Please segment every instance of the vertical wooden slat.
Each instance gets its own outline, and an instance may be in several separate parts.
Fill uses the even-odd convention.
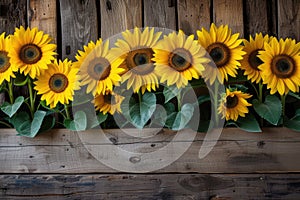
[[[83,49],[82,47],[92,40],[95,41],[98,37],[98,32],[97,13],[96,0],[60,0],[61,27],[62,37],[61,42],[62,40],[62,58],[69,58],[73,61],[78,49]]]
[[[198,30],[203,27],[207,29],[210,27],[211,20],[210,19],[210,0],[200,0],[196,1],[192,0],[178,0],[178,25],[179,29],[181,29],[187,34],[195,34],[197,29]]]
[[[142,0],[100,0],[101,25],[101,36],[104,40],[127,29],[131,29],[135,27],[142,27]]]
[[[278,0],[278,36],[281,37],[290,37],[296,39],[298,42],[300,39],[300,1],[298,0]]]
[[[272,18],[268,18],[267,5],[268,0],[247,0],[249,1],[244,1],[245,3],[244,8],[245,6],[245,12],[244,14],[245,18],[244,23],[245,21],[244,27],[245,25],[245,36],[247,39],[249,35],[255,36],[255,33],[261,32],[264,34],[270,33],[268,20],[272,20]]]
[[[240,37],[243,37],[244,32],[243,19],[243,1],[241,0],[213,0],[214,16],[214,22],[218,25],[225,24],[223,25],[228,24],[231,29],[235,32],[236,32],[240,33]]]
[[[144,0],[144,26],[159,27],[166,28],[174,30],[176,30],[176,15],[175,6],[171,0],[171,2],[164,0],[165,1],[158,0],[154,0],[148,1],[150,0]]]
[[[29,1],[28,6],[29,4],[28,13],[28,25],[33,28],[34,27],[38,27],[38,29],[43,31],[48,34],[53,38],[53,42],[55,42],[56,44],[57,38],[57,21],[56,4],[56,0],[27,0]]]

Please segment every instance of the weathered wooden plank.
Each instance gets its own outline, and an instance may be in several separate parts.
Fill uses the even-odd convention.
[[[244,6],[245,8],[244,19],[245,25],[244,23],[245,31],[245,37],[249,38],[247,37],[250,35],[254,36],[256,34],[254,33],[262,32],[263,34],[267,34],[270,32],[269,29],[269,20],[274,20],[270,17],[268,17],[267,7],[268,1],[266,0],[249,0],[247,1],[243,1],[245,2]]]
[[[56,0],[27,0],[29,1],[28,6],[29,4],[28,13],[28,25],[33,28],[34,27],[38,27],[40,31],[41,30],[48,34],[53,38],[53,42],[56,43],[57,41],[57,15],[56,4]]]
[[[244,32],[243,19],[243,1],[241,0],[213,0],[213,18],[214,22],[218,25],[224,24],[228,24],[231,29],[235,32],[236,32],[240,33],[240,37],[243,37]]]
[[[85,45],[92,40],[94,41],[98,39],[98,30],[97,13],[97,9],[95,0],[60,0],[61,29],[62,34],[62,51],[61,49],[63,59],[67,57],[73,61],[78,49],[79,50],[83,50],[83,45]]]
[[[151,0],[152,1],[145,0],[144,3],[144,26],[167,28],[172,30],[176,30],[176,9],[175,11],[176,5],[171,1]]]
[[[0,198],[7,199],[83,199],[179,199],[298,199],[300,195],[300,188],[299,184],[300,174],[227,174],[213,175],[201,174],[158,174],[148,175],[126,174],[94,174],[86,175],[82,174],[72,175],[52,175],[47,174],[43,175],[0,175]]]
[[[300,4],[299,0],[278,0],[278,36],[281,37],[290,37],[295,39],[299,41],[300,39],[300,28],[299,30],[300,24]]]
[[[156,151],[172,141],[173,135],[168,131],[159,134],[153,138],[133,138],[122,134],[119,130],[111,130],[106,133],[109,142],[104,141],[100,141],[97,135],[102,134],[96,132],[82,133],[80,137],[89,137],[82,142],[76,133],[64,130],[56,132],[43,134],[33,139],[21,137],[16,138],[13,131],[9,133],[1,132],[0,136],[0,173],[81,173],[104,172],[117,172],[98,161],[94,156],[99,156],[93,150],[100,151],[109,147],[113,144],[118,147],[131,152],[138,152],[147,153]],[[204,134],[198,134],[191,146],[177,161],[156,172],[186,172],[209,173],[232,173],[275,172],[300,172],[300,161],[294,158],[298,156],[300,149],[300,136],[297,132],[288,131],[285,129],[276,128],[274,129],[267,129],[263,134],[242,132],[236,129],[224,129],[222,134],[216,145],[210,153],[203,159],[198,158],[199,150],[203,142]],[[172,149],[170,152],[166,151],[158,155],[162,162],[167,159],[172,153]],[[180,147],[185,145],[190,141],[177,141],[174,145]],[[192,134],[188,131],[182,134]],[[139,164],[143,165],[143,161]]]
[[[142,27],[142,0],[100,0],[101,25],[101,36],[104,40],[127,29],[131,29],[135,27]]]
[[[210,5],[211,0],[201,0],[197,1],[191,0],[178,0],[178,23],[179,29],[181,29],[187,34],[195,34],[197,30],[201,29],[203,27],[207,29],[209,29],[211,21],[210,16],[210,9],[211,3]]]

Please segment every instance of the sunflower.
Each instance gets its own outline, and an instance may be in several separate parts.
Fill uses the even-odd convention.
[[[27,27],[26,31],[22,25],[19,30],[17,27],[14,34],[12,37],[12,48],[8,55],[11,59],[11,65],[20,69],[20,72],[25,74],[25,75],[29,74],[29,76],[33,79],[40,75],[44,70],[48,68],[48,66],[54,58],[56,46],[55,44],[50,44],[52,39],[46,34],[36,28],[31,29]]]
[[[73,101],[74,90],[80,89],[79,84],[77,72],[79,72],[77,68],[72,67],[72,62],[65,59],[63,62],[59,60],[59,64],[55,59],[54,63],[49,64],[49,68],[41,75],[36,78],[38,79],[34,82],[35,86],[34,88],[38,93],[36,94],[41,94],[41,100],[46,100],[46,104],[51,106],[49,107],[54,109],[58,103],[65,104],[69,104],[69,101]]]
[[[265,51],[260,51],[258,56],[264,63],[258,67],[261,71],[263,83],[266,84],[268,89],[271,89],[270,93],[273,94],[278,91],[280,95],[287,94],[290,90],[294,92],[299,92],[300,80],[300,43],[296,43],[296,41],[289,38],[285,40],[281,39],[278,42],[277,38],[272,38],[269,44],[265,43]]]
[[[0,85],[2,84],[4,80],[10,82],[10,77],[15,78],[14,72],[18,71],[18,68],[15,67],[10,64],[10,58],[8,55],[9,49],[11,45],[10,44],[10,37],[5,37],[5,33],[2,33],[0,36]]]
[[[228,78],[228,74],[233,77],[236,77],[238,66],[241,65],[239,61],[242,60],[243,56],[245,53],[242,49],[241,42],[242,44],[242,39],[238,39],[239,33],[231,35],[231,29],[226,26],[222,25],[217,28],[215,24],[212,24],[209,32],[202,28],[202,30],[197,32],[198,37],[198,41],[206,50],[209,54],[215,64],[211,63],[208,65],[206,65],[202,75],[206,81],[209,81],[211,85],[217,78],[220,83],[224,83],[224,78],[227,82]]]
[[[125,98],[113,92],[107,91],[105,95],[101,94],[96,95],[94,101],[95,109],[98,110],[104,114],[109,113],[112,115],[116,112],[121,113],[121,104],[124,99]]]
[[[250,95],[241,91],[236,91],[238,90],[232,91],[231,91],[228,89],[226,89],[226,93],[221,100],[218,110],[218,114],[222,114],[222,118],[226,118],[226,120],[232,120],[237,121],[237,120],[239,116],[244,117],[245,117],[245,114],[249,112],[247,106],[251,106],[252,105],[245,100],[249,98],[253,95]]]
[[[101,38],[95,43],[91,42],[86,46],[84,47],[84,51],[78,51],[78,54],[76,56],[77,62],[75,62],[75,67],[79,69],[79,74],[81,82],[81,86],[87,85],[86,94],[92,92],[93,95],[100,94],[105,94],[106,90],[112,90],[114,85],[118,85],[119,81],[121,81],[121,77],[120,74],[125,70],[117,66],[124,61],[119,58],[115,59],[110,52],[109,47],[109,40],[103,43]]]
[[[161,76],[161,83],[166,82],[168,86],[176,84],[177,88],[181,88],[187,85],[189,80],[195,79],[199,79],[204,68],[203,64],[211,61],[205,57],[206,51],[198,44],[193,35],[187,36],[180,30],[177,35],[176,32],[171,33],[158,43],[154,48],[154,52],[155,52],[153,60],[157,63],[154,64],[156,65],[155,72]]]
[[[118,39],[115,45],[118,47],[113,48],[114,55],[124,58],[123,62],[120,67],[126,70],[122,76],[122,82],[127,81],[127,89],[132,88],[136,94],[140,89],[143,94],[147,89],[150,93],[151,89],[155,91],[158,86],[158,79],[154,69],[156,69],[152,60],[154,51],[153,47],[157,42],[161,34],[161,32],[154,33],[154,28],[150,29],[147,27],[142,31],[137,27],[131,32],[128,30],[122,33],[123,39]]]
[[[262,50],[264,50],[264,43],[268,43],[272,37],[270,37],[267,35],[263,36],[262,33],[258,33],[260,34],[256,34],[254,39],[250,36],[250,41],[244,40],[244,49],[243,49],[246,53],[246,54],[241,62],[241,64],[240,68],[244,70],[244,75],[246,75],[251,82],[254,82],[259,83],[261,80],[261,72],[258,67],[260,65],[264,62],[258,57],[258,52]]]

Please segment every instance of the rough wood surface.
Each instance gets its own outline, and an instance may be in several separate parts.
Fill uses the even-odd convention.
[[[85,45],[92,40],[95,41],[98,39],[98,33],[97,12],[96,1],[92,0],[60,0],[61,29],[62,42],[61,46],[62,58],[68,58],[74,60],[76,54],[78,50],[82,50],[84,45]]]
[[[0,199],[7,199],[83,199],[174,199],[216,199],[220,200],[235,199],[298,199],[300,195],[299,174],[227,174],[222,175],[196,174],[155,174],[149,175],[127,174],[95,174],[61,175],[57,174],[51,175],[44,174],[40,175],[0,175]]]
[[[213,18],[214,22],[218,25],[225,24],[223,25],[228,24],[231,29],[232,29],[234,33],[236,32],[240,33],[240,37],[243,37],[244,32],[243,17],[243,0],[213,0]]]
[[[98,141],[97,134],[102,134],[98,132],[81,133],[81,137],[85,137],[89,140],[81,141],[77,133],[64,130],[54,130],[49,133],[43,134],[33,139],[18,137],[14,131],[9,129],[3,129],[0,135],[0,173],[78,173],[107,172],[117,172],[99,162],[94,156],[95,152],[87,150],[105,148],[113,144],[125,150],[137,152],[150,152],[161,148],[172,141],[174,134],[167,130],[158,134],[154,137],[146,138],[131,137],[117,130],[107,130],[105,134],[109,141]],[[203,142],[204,134],[199,133],[188,151],[175,162],[168,166],[154,173],[190,172],[205,173],[250,173],[277,172],[281,173],[292,172],[300,172],[300,160],[296,158],[300,151],[300,133],[289,131],[285,129],[275,128],[277,129],[266,129],[263,134],[255,133],[247,133],[234,129],[224,129],[216,145],[210,153],[204,158],[200,160],[198,157],[199,149]],[[167,158],[170,152],[165,152],[164,155],[160,155],[162,161]],[[178,146],[184,146],[188,141],[177,141]],[[131,134],[138,135],[139,131],[131,130]],[[151,128],[145,133],[151,133]]]
[[[142,27],[142,0],[100,0],[101,25],[101,38],[106,39],[122,32],[128,29],[132,29],[135,27]]]
[[[299,41],[300,39],[300,1],[298,0],[278,0],[278,35],[281,37],[291,37]]]
[[[171,1],[151,0],[152,1],[147,0],[145,1],[144,2],[144,13],[143,11],[144,19],[144,26],[167,28],[172,30],[176,30],[176,7],[175,2]]]
[[[28,25],[31,27],[38,27],[40,31],[41,30],[48,34],[53,38],[53,42],[56,43],[57,41],[57,15],[56,4],[56,0],[27,0],[29,1],[28,6],[29,4],[29,8],[27,9],[28,13]]]
[[[197,1],[191,0],[178,0],[178,21],[179,29],[181,29],[187,34],[196,34],[196,31],[202,28],[203,27],[207,29],[209,29],[211,21],[210,16],[210,0],[201,0]]]

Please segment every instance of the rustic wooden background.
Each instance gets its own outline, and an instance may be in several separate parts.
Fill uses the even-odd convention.
[[[129,174],[119,173],[101,164],[87,152],[79,139],[77,134],[66,130],[55,131],[30,139],[16,136],[14,130],[0,130],[0,199],[105,199],[109,198],[124,199],[300,199],[300,162],[298,158],[300,150],[300,140],[299,133],[292,132],[285,129],[271,129],[262,134],[251,134],[238,131],[234,129],[227,129],[212,152],[203,160],[197,159],[197,154],[203,139],[203,135],[199,135],[188,152],[175,163],[162,170],[148,174]],[[192,34],[202,27],[208,28],[211,22],[218,24],[228,24],[236,32],[240,32],[242,37],[247,37],[257,32],[261,32],[280,37],[291,37],[300,40],[300,0],[163,0],[0,0],[0,32],[13,33],[15,27],[22,25],[39,28],[52,36],[58,45],[58,52],[61,58],[69,58],[73,60],[76,53],[85,44],[100,37],[104,39],[127,29],[146,26],[164,27],[175,30],[182,29],[188,34]],[[136,149],[149,149],[158,148],[170,139],[170,134],[166,133],[160,135],[158,140],[132,140],[119,135],[119,131],[108,131],[108,135],[116,144],[125,146],[132,145]]]

